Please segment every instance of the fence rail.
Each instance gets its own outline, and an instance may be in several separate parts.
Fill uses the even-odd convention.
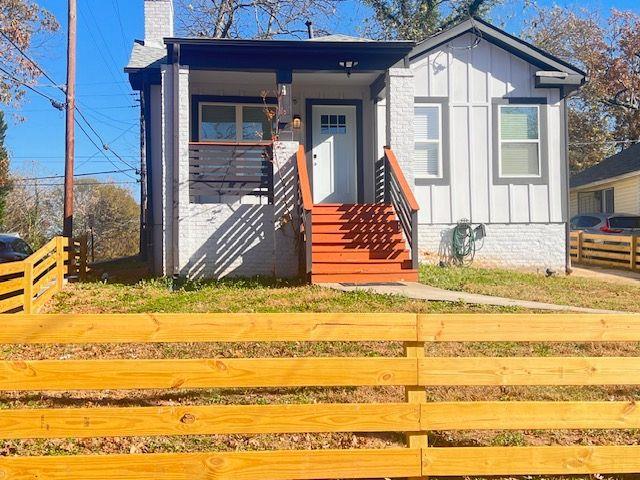
[[[429,447],[428,431],[452,430],[639,429],[640,413],[634,402],[492,401],[428,402],[424,387],[454,385],[555,385],[640,384],[640,359],[611,357],[493,357],[425,357],[425,346],[435,342],[500,341],[531,342],[640,342],[640,315],[590,315],[302,314],[119,314],[115,315],[6,315],[1,317],[0,344],[203,342],[341,341],[404,341],[404,355],[396,357],[167,359],[161,360],[37,360],[0,362],[0,391],[45,390],[223,388],[314,386],[402,385],[406,391],[405,403],[350,404],[198,405],[32,409],[0,409],[0,439],[128,436],[346,432],[405,432],[407,448],[245,452],[214,452],[114,455],[0,457],[0,477],[7,480],[31,477],[55,480],[130,479],[256,478],[291,479],[551,474],[640,473],[640,446]]]
[[[637,236],[625,235],[616,235],[590,234],[579,231],[570,233],[570,251],[573,261],[577,264],[595,265],[609,267],[632,270],[634,271],[640,269],[640,265],[638,261],[640,257],[640,243]]]
[[[81,238],[70,243],[66,237],[56,237],[24,260],[0,264],[0,313],[14,312],[37,313],[53,295],[61,290],[65,279],[74,276],[84,280],[86,273],[86,239]]]

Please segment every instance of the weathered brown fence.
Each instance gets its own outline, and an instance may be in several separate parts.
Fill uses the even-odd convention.
[[[640,268],[638,261],[640,257],[640,242],[638,242],[638,236],[620,235],[589,234],[579,231],[571,232],[570,252],[573,261],[577,264],[593,265],[625,269],[636,270]]]
[[[71,246],[66,237],[55,237],[41,248],[24,260],[0,264],[0,313],[12,312],[37,313],[54,294],[62,289],[65,277],[74,276],[84,279],[86,275],[86,239],[75,240]]]
[[[155,479],[295,479],[548,474],[640,473],[640,446],[428,447],[428,431],[442,430],[605,429],[640,429],[640,411],[633,402],[428,402],[424,388],[438,386],[587,385],[640,385],[640,358],[600,357],[425,357],[425,347],[434,342],[640,342],[640,315],[527,315],[303,314],[149,314],[141,315],[14,315],[1,317],[0,344],[88,344],[92,343],[332,341],[349,342],[404,341],[404,357],[156,359],[0,361],[0,391],[38,391],[292,387],[311,386],[405,386],[406,403],[250,405],[183,405],[168,407],[110,407],[38,409],[0,409],[0,439],[126,436],[290,433],[307,432],[406,432],[407,448],[221,452],[111,455],[0,457],[0,479],[44,478],[50,480]]]

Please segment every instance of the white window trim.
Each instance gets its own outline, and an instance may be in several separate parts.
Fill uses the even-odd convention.
[[[258,107],[265,108],[265,105],[264,104],[248,103],[236,103],[214,102],[198,102],[198,123],[197,127],[199,140],[203,142],[240,143],[253,143],[265,140],[249,139],[242,139],[243,123],[243,107]],[[236,123],[236,139],[208,139],[203,137],[203,133],[201,128],[202,122],[202,106],[220,106],[235,107]],[[268,105],[267,104],[266,108],[275,108]]]
[[[439,135],[437,140],[425,140],[415,141],[415,131],[414,134],[414,153],[416,144],[438,144],[438,175],[421,175],[414,177],[421,179],[443,179],[443,154],[442,137],[443,133],[442,110],[442,103],[414,103],[414,120],[415,118],[415,107],[437,107],[438,115],[438,129]]]
[[[498,121],[496,127],[498,130],[498,158],[499,178],[542,178],[542,163],[541,140],[541,124],[540,120],[541,110],[539,104],[505,104],[503,105],[498,105]],[[534,107],[537,111],[537,127],[538,139],[509,140],[503,140],[502,137],[501,121],[502,115],[502,109],[509,107]],[[537,144],[538,174],[536,175],[529,175],[525,174],[517,175],[513,174],[503,175],[502,170],[502,147],[503,143],[514,143],[518,144],[523,143],[530,143]]]

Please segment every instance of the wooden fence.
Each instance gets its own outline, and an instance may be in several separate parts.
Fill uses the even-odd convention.
[[[571,233],[570,249],[571,257],[576,264],[596,265],[600,266],[634,270],[639,270],[638,258],[640,258],[640,242],[638,242],[638,236],[622,235],[589,234],[577,231]]]
[[[86,275],[86,239],[75,240],[71,246],[66,237],[55,237],[25,260],[0,264],[0,313],[13,312],[35,313],[39,311],[42,307],[54,294],[62,289],[65,277],[74,276],[83,279]]]
[[[142,315],[9,315],[1,317],[0,344],[85,344],[96,343],[330,341],[351,342],[376,341],[404,341],[404,357],[155,359],[87,360],[33,360],[0,362],[0,391],[46,391],[140,389],[368,386],[401,385],[407,390],[405,403],[249,405],[180,405],[168,407],[121,407],[0,409],[0,439],[130,436],[293,433],[304,432],[406,432],[407,448],[221,452],[62,456],[0,456],[0,479],[45,478],[49,480],[156,479],[188,480],[208,478],[251,479],[388,478],[397,477],[547,474],[640,473],[640,446],[429,447],[428,431],[453,430],[588,429],[640,429],[640,410],[634,402],[534,402],[526,401],[428,402],[424,388],[438,386],[578,385],[640,385],[640,358],[595,357],[425,357],[425,347],[434,342],[623,342],[640,340],[640,315],[525,315],[303,314],[150,314]]]

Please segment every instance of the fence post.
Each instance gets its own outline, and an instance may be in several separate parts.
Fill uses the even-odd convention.
[[[59,236],[56,239],[56,278],[57,282],[56,284],[58,292],[62,290],[64,284],[65,270],[64,260],[65,237]]]
[[[80,243],[79,280],[84,281],[86,280],[87,266],[88,244],[87,238],[88,238],[86,234],[84,234],[79,238]]]
[[[630,268],[633,272],[637,267],[637,254],[638,240],[638,236],[634,235],[631,236],[630,249],[631,247],[630,256]]]
[[[578,231],[577,238],[577,254],[576,263],[581,263],[582,261],[582,257],[583,237],[583,233],[582,231]]]
[[[414,404],[421,404],[426,403],[426,389],[418,385],[412,385],[410,386],[405,386],[405,399],[407,403]],[[428,447],[428,437],[427,433],[423,431],[417,432],[406,432],[406,442],[408,447],[414,449],[424,449]],[[416,341],[414,342],[404,342],[405,357],[415,359],[424,358],[425,354],[425,342]],[[417,320],[418,331],[419,329],[420,317],[416,314]],[[419,368],[416,364],[416,368],[419,378]],[[420,479],[425,477],[416,477]]]
[[[34,279],[33,276],[34,264],[29,259],[25,260],[25,265],[23,281],[23,293],[24,297],[23,304],[23,310],[25,314],[31,314],[33,309],[33,283]]]

